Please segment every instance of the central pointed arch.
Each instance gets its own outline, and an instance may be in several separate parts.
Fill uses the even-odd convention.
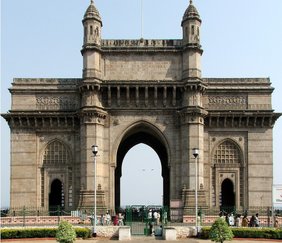
[[[145,122],[140,122],[132,126],[125,132],[119,144],[117,151],[117,165],[115,171],[115,207],[118,208],[120,207],[120,179],[122,175],[122,164],[125,156],[128,151],[133,147],[138,144],[143,143],[149,146],[156,152],[160,159],[161,163],[163,182],[163,205],[168,206],[170,199],[170,182],[169,159],[169,151],[168,147],[167,142],[163,133],[158,129],[154,126],[149,123]]]

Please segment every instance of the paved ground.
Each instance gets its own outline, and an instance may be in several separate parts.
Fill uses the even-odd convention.
[[[157,243],[163,240],[161,239],[157,239],[150,237],[133,237],[131,241],[123,241],[104,239],[94,239],[80,240],[76,240],[75,243],[108,243],[119,242],[124,243],[122,242],[131,243],[142,243],[140,242]],[[26,239],[23,239],[19,240],[0,240],[1,242],[18,243],[38,243],[42,242],[47,243],[59,243],[55,241],[57,240],[51,239],[40,239],[34,240]],[[232,243],[273,243],[282,242],[282,240],[268,240],[259,239],[255,240],[239,239],[234,239],[236,240],[232,240]],[[213,242],[209,240],[204,240],[194,239],[190,238],[192,239],[185,239],[174,241],[163,241],[166,243],[209,243]]]

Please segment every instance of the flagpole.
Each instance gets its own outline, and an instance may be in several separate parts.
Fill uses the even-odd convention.
[[[141,40],[143,37],[143,0],[141,0]]]

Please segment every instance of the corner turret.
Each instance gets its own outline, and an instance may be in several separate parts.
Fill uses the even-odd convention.
[[[190,3],[184,14],[181,25],[183,30],[183,72],[182,76],[183,80],[191,79],[201,79],[201,58],[203,51],[200,44],[200,33],[201,21],[199,13],[195,6],[193,4],[192,0],[190,0]]]
[[[97,9],[94,4],[93,0],[91,2],[85,13],[82,21],[84,28],[84,41],[82,50],[83,60],[83,78],[95,78],[100,79],[101,73],[100,67],[101,55],[101,35],[102,21],[99,13]]]
[[[190,3],[184,14],[181,25],[183,29],[183,40],[184,44],[200,44],[200,32],[201,22],[202,22],[198,11],[194,5],[193,4],[192,0],[190,0]]]
[[[84,15],[83,21],[82,21],[84,28],[84,45],[90,44],[94,44],[98,46],[100,46],[101,42],[101,33],[102,21],[99,13],[97,9],[94,4],[93,0],[91,0],[91,2]]]

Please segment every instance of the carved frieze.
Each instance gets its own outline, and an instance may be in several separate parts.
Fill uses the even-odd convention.
[[[210,96],[209,97],[208,95],[206,108],[211,109],[237,109],[235,110],[247,109],[247,96],[245,95],[235,96],[237,95],[212,95]]]
[[[78,109],[79,105],[79,104],[78,100],[74,97],[66,96],[37,96],[36,99],[36,108],[40,110],[74,110]]]
[[[180,46],[182,45],[182,41],[180,40],[158,40],[160,39],[154,40],[153,39],[147,40],[142,39],[136,40],[108,40],[104,39],[106,40],[102,40],[102,46],[105,47],[167,47]]]

